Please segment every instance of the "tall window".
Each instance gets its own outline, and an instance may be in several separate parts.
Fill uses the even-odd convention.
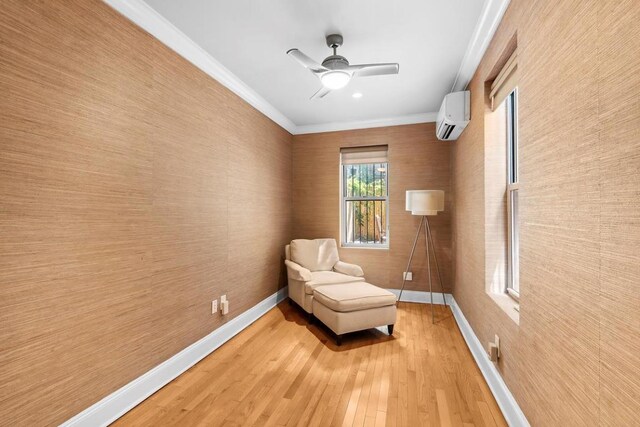
[[[342,245],[350,247],[388,247],[389,240],[388,225],[388,167],[387,146],[346,148],[341,150],[341,223]]]
[[[504,127],[506,146],[506,181],[505,185],[507,218],[507,278],[505,291],[515,299],[519,299],[519,205],[518,152],[518,91],[517,87],[518,75],[517,50],[509,58],[491,85],[491,91],[490,96],[492,109],[496,112],[504,113]]]
[[[507,180],[508,244],[508,269],[507,292],[515,298],[519,298],[519,241],[518,204],[519,200],[518,169],[518,148],[517,115],[517,89],[515,89],[506,97],[507,149]]]

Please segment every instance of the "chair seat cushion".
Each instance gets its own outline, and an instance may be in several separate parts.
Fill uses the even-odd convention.
[[[361,282],[365,281],[363,277],[355,277],[332,271],[316,271],[311,273],[312,279],[305,283],[305,293],[312,295],[315,288],[319,286],[343,284],[348,283]]]
[[[340,312],[349,312],[370,309],[396,304],[396,298],[394,294],[388,291],[365,282],[356,282],[344,285],[325,285],[314,288],[314,300],[335,311]]]

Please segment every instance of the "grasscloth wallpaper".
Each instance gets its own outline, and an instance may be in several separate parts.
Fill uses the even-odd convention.
[[[26,2],[6,0],[0,9],[0,320],[0,425],[57,425],[157,365],[283,286],[282,251],[291,234],[291,135],[102,2],[79,0]],[[227,293],[231,312],[225,319],[210,313],[210,300]]]
[[[362,265],[367,281],[386,288],[400,288],[402,284],[402,273],[405,269],[420,218],[405,211],[405,191],[415,189],[437,189],[445,191],[445,211],[429,218],[445,287],[450,290],[451,284],[451,210],[452,206],[451,183],[451,144],[437,140],[435,136],[435,124],[422,124],[293,136],[293,197],[294,207],[293,238],[315,238],[332,237],[340,241],[339,221],[340,217],[340,148],[357,146],[388,145],[389,171],[389,189],[390,245],[389,250],[340,248],[340,259]],[[407,283],[406,289],[428,291],[424,235],[422,233],[412,265],[413,281]]]
[[[388,144],[390,160],[390,250],[342,249],[340,258],[363,265],[368,281],[398,289],[418,219],[404,211],[404,190],[430,188],[446,190],[446,211],[431,220],[444,278],[483,344],[500,334],[503,354],[498,368],[533,425],[640,425],[640,63],[640,8],[635,0],[513,0],[470,86],[472,93],[472,121],[460,140],[452,144],[435,140],[433,124],[292,136],[169,49],[98,0],[32,1],[4,0],[0,9],[0,398],[0,425],[57,425],[163,361],[283,286],[282,247],[291,238],[339,237],[339,148],[348,146]],[[485,86],[510,43],[517,39],[520,82],[521,310],[519,327],[486,294],[485,177],[488,173],[484,136]],[[426,290],[426,261],[421,240],[409,289]],[[210,315],[210,301],[226,292],[232,308],[226,319]]]
[[[513,0],[470,86],[472,94],[472,121],[460,139],[453,144],[453,188],[456,196],[453,223],[455,270],[454,296],[484,345],[498,333],[504,353],[498,368],[533,426],[640,426],[640,87],[640,8],[636,0],[605,0],[535,1]],[[485,168],[485,82],[493,77],[494,68],[515,35],[518,44],[521,232],[520,275],[521,297],[520,323],[519,327],[485,294],[485,260],[484,209],[483,177],[493,172]]]

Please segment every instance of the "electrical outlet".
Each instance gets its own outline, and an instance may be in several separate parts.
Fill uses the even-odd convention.
[[[408,281],[412,281],[412,272],[403,272],[404,276],[403,277],[404,280]]]
[[[218,308],[218,303],[217,299],[211,302],[211,313],[214,314],[217,312]]]
[[[500,357],[500,340],[497,334],[494,337],[494,342],[489,342],[488,353],[489,357],[492,362],[497,362]]]
[[[222,295],[220,299],[221,311],[222,315],[224,315],[228,314],[229,310],[229,301],[226,299],[226,295]]]
[[[490,342],[488,351],[489,359],[493,362],[497,362],[498,360],[498,349],[495,343],[491,343]]]

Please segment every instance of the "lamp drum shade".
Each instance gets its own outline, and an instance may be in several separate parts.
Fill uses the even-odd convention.
[[[438,211],[444,211],[444,191],[440,190],[408,190],[406,193],[406,203],[405,207],[407,211],[411,211],[412,215],[437,215]]]

